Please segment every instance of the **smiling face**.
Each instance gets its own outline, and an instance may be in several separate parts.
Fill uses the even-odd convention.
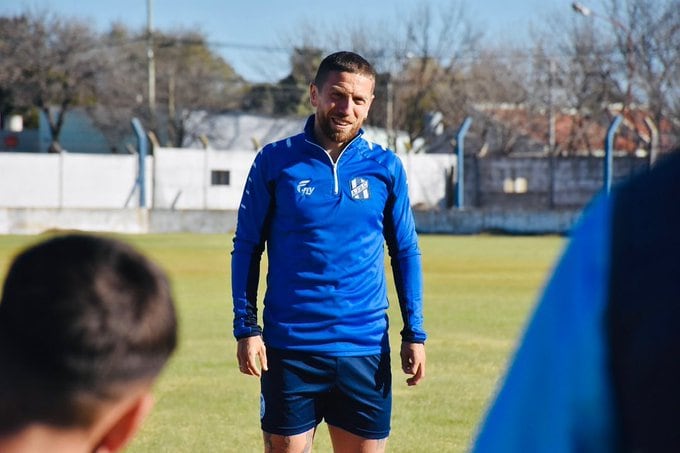
[[[331,71],[322,85],[318,86],[313,83],[310,87],[310,96],[312,105],[316,108],[315,123],[314,128],[317,141],[326,149],[332,153],[341,151],[346,144],[356,136],[368,114],[373,99],[374,79],[365,74],[335,71]]]

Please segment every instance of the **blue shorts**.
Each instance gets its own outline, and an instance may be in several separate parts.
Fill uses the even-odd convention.
[[[272,434],[290,436],[306,432],[315,427],[324,419],[329,425],[338,427],[363,438],[374,439],[387,438],[389,434],[392,402],[390,357],[388,353],[358,357],[336,357],[322,356],[299,352],[276,350],[269,348],[267,352],[268,371],[263,373],[261,379],[261,426],[263,431]]]

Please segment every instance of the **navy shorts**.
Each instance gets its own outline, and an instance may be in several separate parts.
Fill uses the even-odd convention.
[[[389,353],[357,357],[330,357],[298,352],[276,350],[269,348],[267,352],[268,370],[261,376],[261,427],[264,432],[287,436],[303,433],[315,427],[324,419],[329,425],[337,427],[364,438],[373,439],[387,438],[389,434],[392,402],[390,358]]]

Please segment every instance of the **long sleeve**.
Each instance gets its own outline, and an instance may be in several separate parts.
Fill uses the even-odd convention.
[[[261,151],[255,158],[248,176],[238,213],[237,227],[233,242],[234,246],[231,262],[231,276],[234,320],[233,325],[233,332],[236,339],[260,334],[262,330],[257,321],[257,297],[260,269],[260,262],[267,234],[267,225],[272,198],[272,193],[266,179],[266,159]]]
[[[609,199],[600,196],[582,220],[557,266],[535,310],[500,390],[482,425],[473,448],[475,453],[494,452],[606,452],[612,450],[613,406],[607,367],[607,355],[604,319],[608,293],[610,212]]]
[[[391,195],[386,208],[384,224],[385,236],[391,260],[391,265],[404,326],[401,335],[403,341],[419,343],[424,343],[427,337],[423,324],[423,285],[421,257],[418,245],[415,224],[409,201],[406,175],[400,160],[396,158],[394,162],[393,179]]]

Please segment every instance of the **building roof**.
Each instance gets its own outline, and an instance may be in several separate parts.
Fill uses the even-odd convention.
[[[204,111],[198,111],[191,114],[187,122],[187,134],[181,146],[188,148],[201,148],[205,146],[217,150],[258,150],[266,144],[275,141],[300,133],[303,130],[307,117],[273,117],[239,112],[211,113]],[[387,147],[387,134],[384,129],[371,127],[364,127],[365,137],[369,140]],[[405,134],[399,134],[397,141],[396,152],[405,152],[406,146]]]

